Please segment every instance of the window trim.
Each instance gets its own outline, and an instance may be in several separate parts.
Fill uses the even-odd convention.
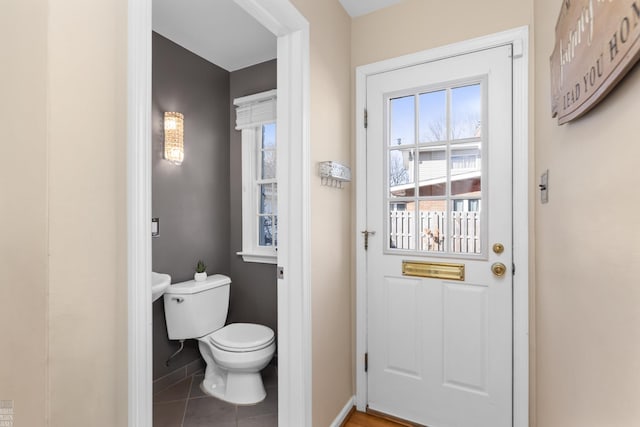
[[[236,129],[241,131],[242,157],[242,251],[236,253],[246,262],[277,264],[277,246],[266,247],[259,245],[258,221],[259,213],[259,195],[257,190],[258,172],[258,157],[263,125],[276,122],[276,105],[277,89],[234,99],[237,114]]]

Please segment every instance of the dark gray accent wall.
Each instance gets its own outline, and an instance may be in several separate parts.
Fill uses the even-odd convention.
[[[277,63],[275,59],[240,70],[232,72],[230,76],[230,167],[230,220],[231,242],[230,271],[232,280],[229,322],[249,322],[263,324],[270,327],[277,333],[277,293],[276,266],[272,264],[248,263],[235,253],[242,251],[242,185],[241,150],[241,133],[235,129],[235,121],[236,117],[233,99],[240,97],[274,89],[277,85]]]
[[[160,236],[153,239],[153,270],[171,275],[173,283],[193,279],[196,262],[201,258],[206,264],[208,273],[229,274],[230,223],[229,106],[230,73],[196,55],[158,34],[153,32],[152,105],[152,216],[160,218]],[[165,361],[178,347],[178,342],[168,340],[164,315],[163,298],[153,303],[153,377],[156,379],[200,357],[196,340],[188,340],[184,351],[166,368]],[[182,165],[176,166],[163,159],[163,115],[166,110],[184,113],[185,156]]]

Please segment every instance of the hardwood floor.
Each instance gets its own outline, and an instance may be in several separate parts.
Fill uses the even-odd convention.
[[[406,427],[411,425],[392,421],[381,417],[357,411],[353,411],[342,425],[342,427]]]

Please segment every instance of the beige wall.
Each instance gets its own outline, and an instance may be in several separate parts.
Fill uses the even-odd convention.
[[[328,160],[336,160],[352,166],[350,136],[351,122],[350,99],[350,19],[337,0],[293,0],[294,4],[310,23],[311,135],[311,239],[313,350],[313,426],[329,426],[354,393],[352,382],[353,377],[351,344],[352,340],[351,315],[352,306],[350,284],[350,234],[352,184],[346,184],[343,190],[321,186],[317,171],[317,162]]]
[[[47,281],[47,212],[46,79],[46,48],[47,44],[46,23],[46,0],[21,0],[2,4],[0,16],[0,39],[4,41],[0,53],[0,93],[2,97],[0,104],[0,123],[3,159],[0,171],[0,400],[14,400],[16,427],[42,426],[45,422],[47,333],[46,328]]]
[[[487,0],[483,1],[465,0],[446,1],[432,0],[405,0],[397,5],[353,20],[352,25],[352,63],[354,67],[455,42],[493,33],[532,23],[533,9],[532,0]]]
[[[2,274],[0,322],[4,328],[0,356],[0,399],[15,399],[15,427],[45,426],[106,426],[126,425],[126,234],[125,208],[126,86],[126,1],[19,0],[3,4],[2,39],[7,41],[2,50],[2,92],[4,101],[0,107],[5,139],[3,150],[12,153],[1,168],[2,190],[1,252]]]
[[[126,0],[49,0],[48,57],[49,168],[48,175],[49,202],[50,382],[52,426],[106,426],[125,425],[127,392],[126,253],[126,63],[127,41]]]
[[[548,59],[553,49],[555,25],[561,1],[535,0],[536,42],[536,68],[535,73],[536,175],[549,168],[549,204],[536,203],[537,317],[537,381],[538,427],[640,426],[640,290],[637,273],[640,269],[640,235],[639,220],[640,202],[638,165],[640,146],[638,137],[640,70],[638,65],[602,103],[580,120],[561,126],[550,115],[549,66]]]

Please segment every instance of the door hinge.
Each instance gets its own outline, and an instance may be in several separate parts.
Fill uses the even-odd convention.
[[[364,371],[367,372],[368,372],[368,353],[365,353],[364,356]]]
[[[368,112],[366,108],[364,111],[364,127],[365,129],[368,128]]]

